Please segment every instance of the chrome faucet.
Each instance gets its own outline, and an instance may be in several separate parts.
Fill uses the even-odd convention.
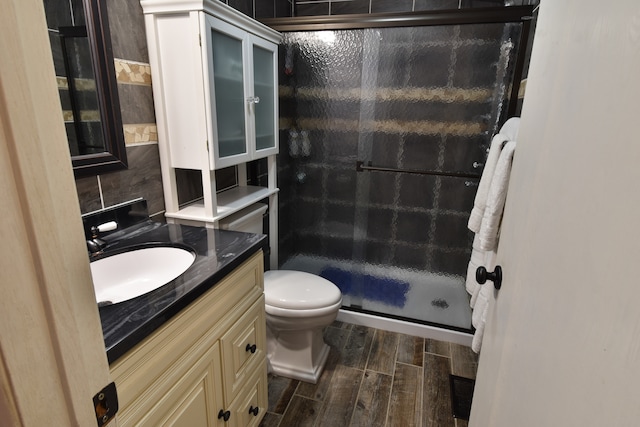
[[[88,250],[92,256],[99,254],[107,246],[107,242],[99,238],[99,233],[109,231],[115,230],[117,228],[117,224],[114,220],[97,226],[92,226],[90,230],[91,232],[91,239],[87,240],[86,242]]]

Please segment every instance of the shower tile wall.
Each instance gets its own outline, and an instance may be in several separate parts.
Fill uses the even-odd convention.
[[[538,0],[421,0],[296,0],[295,5],[295,16],[331,15],[400,12],[465,8],[492,7],[497,7],[513,5],[526,5],[538,2]]]
[[[503,101],[504,82],[500,77],[506,62],[500,51],[509,50],[504,35],[517,40],[517,26],[495,24],[479,26],[453,26],[383,29],[367,34],[361,30],[324,33],[287,33],[281,59],[284,63],[286,54],[294,58],[292,72],[281,74],[281,152],[279,160],[281,263],[295,253],[414,269],[448,275],[465,276],[472,236],[466,225],[477,187],[478,179],[355,171],[356,160],[370,160],[374,166],[419,170],[452,171],[479,174],[482,169],[475,162],[483,162],[491,136],[505,113],[495,106]],[[308,156],[287,152],[293,138],[288,130],[307,133],[311,148]],[[372,59],[371,37],[374,37],[376,59]],[[357,234],[366,230],[365,240]]]

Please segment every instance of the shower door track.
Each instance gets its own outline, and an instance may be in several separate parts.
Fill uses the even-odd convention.
[[[280,32],[311,31],[398,27],[453,25],[520,22],[522,26],[519,43],[520,46],[526,46],[529,34],[533,11],[533,5],[525,6],[509,6],[505,7],[438,10],[413,12],[391,13],[359,14],[320,16],[308,16],[284,18],[272,18],[259,20],[264,24]],[[513,116],[517,108],[517,102],[525,60],[525,54],[517,54],[513,77],[514,84],[512,85],[507,112],[508,116]]]
[[[472,179],[480,179],[480,175],[458,172],[427,171],[404,169],[393,168],[385,167],[379,167],[368,165],[364,165],[364,161],[356,161],[356,172],[370,171],[383,172],[399,173],[423,175],[438,176],[452,177]]]

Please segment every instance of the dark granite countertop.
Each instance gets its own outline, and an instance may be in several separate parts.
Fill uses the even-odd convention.
[[[99,308],[108,360],[111,364],[201,295],[213,287],[228,274],[260,249],[266,249],[267,239],[265,235],[243,233],[223,230],[168,224],[147,221],[109,235],[104,239],[108,244],[104,254],[97,259],[124,251],[134,247],[155,246],[168,244],[191,249],[197,256],[192,266],[178,278],[151,292],[131,300]]]

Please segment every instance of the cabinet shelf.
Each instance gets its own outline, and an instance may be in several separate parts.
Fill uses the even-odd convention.
[[[278,192],[278,188],[271,189],[263,187],[253,186],[240,186],[224,191],[217,194],[217,215],[207,217],[203,200],[194,202],[181,208],[176,212],[171,213],[167,212],[165,216],[171,218],[195,221],[214,222],[224,218],[238,211],[270,196]]]
[[[234,83],[238,85],[243,85],[243,77],[241,73],[239,76],[228,75],[222,74],[215,74],[214,80],[220,80],[227,83],[227,84],[231,83],[233,84]]]

